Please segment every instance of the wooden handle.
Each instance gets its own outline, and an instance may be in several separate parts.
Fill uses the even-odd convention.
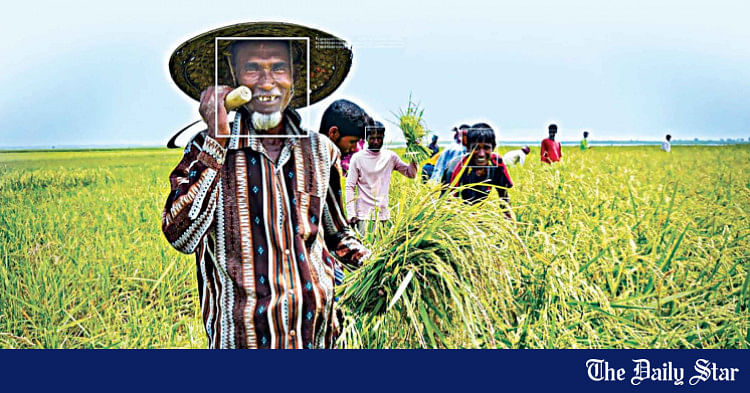
[[[225,98],[225,106],[228,111],[233,110],[249,102],[252,98],[252,92],[248,87],[244,86],[240,86],[229,93]]]

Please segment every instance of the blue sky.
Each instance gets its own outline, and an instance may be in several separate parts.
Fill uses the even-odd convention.
[[[668,129],[678,139],[750,138],[750,26],[748,1],[593,1],[589,0],[462,2],[444,4],[385,0],[368,3],[337,1],[248,2],[245,9],[236,2],[221,10],[204,1],[158,2],[133,1],[112,5],[107,2],[15,2],[5,5],[0,44],[0,82],[4,88],[0,96],[0,146],[24,146],[126,144],[163,145],[173,131],[198,118],[197,104],[178,91],[169,78],[166,64],[172,50],[184,40],[209,29],[244,21],[277,20],[303,24],[326,30],[353,43],[355,65],[343,86],[331,97],[302,112],[308,127],[317,129],[323,109],[336,98],[348,98],[363,105],[380,120],[394,121],[393,112],[405,106],[410,92],[423,104],[428,127],[446,140],[450,127],[464,122],[487,121],[495,127],[502,142],[543,138],[548,121],[560,124],[560,140],[577,140],[583,128],[592,130],[592,139],[661,139]],[[400,131],[392,126],[390,135],[396,139]]]

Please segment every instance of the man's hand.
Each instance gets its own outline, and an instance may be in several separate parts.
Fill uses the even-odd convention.
[[[225,147],[229,141],[230,131],[228,120],[227,111],[224,104],[225,98],[228,93],[232,91],[232,88],[228,86],[214,86],[212,85],[202,92],[200,98],[199,112],[202,118],[208,127],[208,136],[214,139],[220,144]]]
[[[343,239],[339,245],[335,248],[335,254],[342,263],[352,266],[360,267],[363,263],[365,261],[371,257],[371,252],[358,240],[352,236]]]
[[[350,255],[350,260],[355,263],[357,267],[361,267],[364,263],[366,261],[372,256],[371,252],[363,245],[360,245],[355,248],[354,253]]]
[[[349,220],[349,224],[354,227],[355,226],[356,226],[359,221],[359,219],[355,216]]]

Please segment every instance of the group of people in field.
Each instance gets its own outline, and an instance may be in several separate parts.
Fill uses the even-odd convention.
[[[342,174],[346,179],[344,191],[344,203],[349,222],[359,233],[364,233],[367,229],[381,226],[390,219],[389,195],[392,172],[397,172],[409,178],[416,178],[419,164],[411,159],[406,163],[394,152],[383,147],[386,130],[383,123],[374,119],[355,103],[344,99],[338,99],[323,112],[319,132],[329,138],[339,149],[342,155],[341,164]],[[445,191],[450,187],[457,188],[456,194],[468,203],[476,203],[487,198],[494,187],[497,191],[506,209],[508,201],[508,190],[513,184],[503,158],[494,151],[497,145],[495,131],[488,123],[478,123],[470,126],[465,124],[454,128],[454,143],[440,152],[435,135],[428,147],[433,155],[423,166],[421,176],[424,181],[432,180],[445,186]]]
[[[346,178],[344,190],[345,211],[351,225],[361,233],[367,228],[374,227],[373,223],[382,223],[390,219],[390,212],[388,206],[391,177],[392,172],[396,171],[409,178],[415,178],[417,173],[417,163],[413,161],[407,164],[394,152],[383,147],[386,129],[383,123],[372,118],[358,105],[348,100],[340,99],[335,101],[323,112],[319,132],[329,138],[341,152],[341,163],[342,175]]]
[[[371,258],[371,251],[361,242],[362,233],[389,220],[388,198],[392,172],[396,171],[411,179],[418,175],[418,162],[406,162],[383,146],[387,128],[352,101],[340,99],[327,106],[317,132],[303,129],[298,109],[327,98],[344,81],[352,64],[352,50],[346,42],[314,28],[280,22],[247,22],[215,29],[187,40],[174,51],[169,62],[170,74],[180,90],[199,103],[198,111],[207,128],[191,138],[180,161],[169,175],[170,188],[161,218],[161,228],[168,242],[178,251],[195,256],[202,320],[210,348],[333,348],[340,330],[334,288],[342,282],[344,265],[354,270]],[[495,152],[497,141],[494,129],[486,123],[454,127],[454,142],[441,152],[434,136],[428,147],[433,155],[423,166],[422,179],[445,184],[443,189],[473,204],[487,198],[494,187],[501,198],[501,208],[508,212],[508,189],[514,186],[505,164],[522,164],[531,150],[527,147],[501,156]],[[562,158],[561,146],[554,138],[558,127],[550,125],[550,137],[542,142],[541,160],[549,164]],[[251,98],[231,108],[235,91],[249,90]],[[291,37],[305,37],[311,42],[323,42],[327,45],[308,45]]]
[[[384,127],[381,122],[373,120],[361,107],[350,101],[341,99],[330,105],[323,115],[320,132],[326,135],[339,146],[343,154],[342,163],[343,172],[346,177],[345,197],[346,209],[351,222],[361,233],[367,228],[373,228],[372,222],[383,223],[389,219],[388,198],[392,171],[396,171],[409,178],[415,178],[417,162],[405,163],[393,152],[383,147]],[[514,185],[506,166],[523,166],[532,149],[528,146],[506,152],[501,156],[495,150],[497,143],[494,129],[488,123],[478,123],[473,125],[463,124],[453,128],[453,142],[441,151],[437,143],[439,138],[434,134],[428,147],[433,155],[421,166],[421,177],[424,182],[431,181],[444,185],[444,192],[449,188],[459,189],[455,194],[468,203],[476,203],[487,198],[493,188],[497,191],[506,214],[510,219],[508,189]],[[542,140],[540,146],[540,159],[542,163],[551,164],[562,160],[562,144],[556,140],[558,126],[553,123],[548,125],[548,137]],[[589,131],[584,130],[579,146],[581,151],[589,150]],[[671,135],[667,135],[660,148],[669,153]],[[353,131],[341,133],[341,127],[348,127],[352,130],[359,129],[359,141],[354,143],[357,132]],[[356,125],[354,120],[346,120],[347,115],[353,119],[363,119]]]

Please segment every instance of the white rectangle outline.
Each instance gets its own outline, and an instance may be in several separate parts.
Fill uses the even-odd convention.
[[[367,137],[368,129],[378,129],[382,128],[385,129],[385,126],[377,126],[365,125],[365,134],[364,138],[366,149],[369,144],[367,141]],[[385,137],[384,135],[383,147],[382,145],[381,150],[385,149]]]
[[[215,76],[214,90],[215,110],[215,125],[218,125],[218,98],[217,94],[218,80],[218,40],[228,40],[232,41],[241,40],[284,40],[288,41],[295,40],[304,40],[306,43],[306,85],[307,108],[310,106],[310,48],[309,37],[215,37],[214,45],[215,47]],[[290,134],[264,135],[255,134],[253,135],[237,135],[235,136],[230,134],[229,136],[222,136],[216,135],[216,137],[224,139],[233,137],[244,138],[256,137],[257,138],[278,138],[282,137],[291,138],[310,138],[309,134],[298,135]],[[290,59],[290,66],[293,72],[293,59]]]

